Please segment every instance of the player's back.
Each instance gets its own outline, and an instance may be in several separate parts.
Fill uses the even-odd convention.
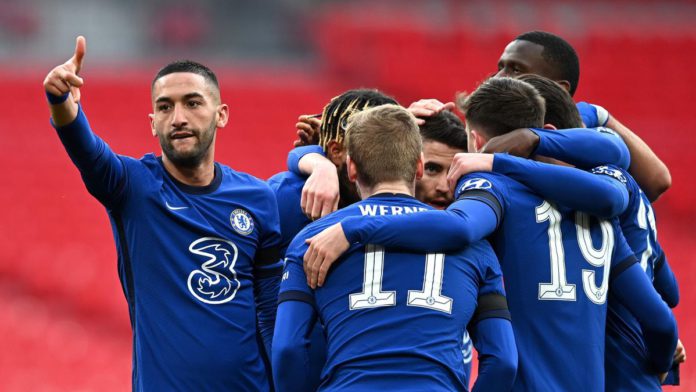
[[[315,291],[315,301],[328,338],[328,357],[322,376],[321,390],[420,390],[437,391],[464,390],[461,344],[465,329],[475,310],[480,287],[485,278],[497,277],[500,282],[500,273],[492,250],[487,242],[481,241],[462,251],[450,254],[418,254],[383,248],[377,245],[353,245],[345,255],[337,261],[323,286]],[[373,215],[408,213],[431,208],[409,197],[385,195],[372,197],[335,213],[309,226],[304,236],[310,236],[348,216]]]
[[[610,267],[614,258],[615,231],[619,231],[617,222],[600,221],[585,214],[559,208],[535,194],[527,187],[507,177],[493,173],[474,173],[462,178],[457,195],[481,200],[488,203],[498,214],[499,226],[490,239],[501,263],[520,360],[514,391],[600,391],[604,389],[604,348],[606,305]]]

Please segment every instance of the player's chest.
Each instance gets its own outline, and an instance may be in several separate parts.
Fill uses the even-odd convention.
[[[175,240],[179,242],[190,242],[202,238],[216,237],[232,242],[243,248],[249,247],[255,248],[259,241],[262,223],[257,220],[258,207],[242,195],[237,195],[232,192],[218,192],[210,194],[187,194],[174,187],[162,187],[156,191],[150,192],[138,203],[133,203],[127,212],[129,219],[143,235]]]

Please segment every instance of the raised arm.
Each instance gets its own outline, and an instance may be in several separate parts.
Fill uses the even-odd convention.
[[[317,145],[309,145],[305,146],[297,147],[288,152],[287,167],[289,171],[301,176],[311,175],[315,167],[323,161],[330,163],[330,162],[325,156],[323,148]]]
[[[636,180],[651,201],[654,201],[671,186],[671,175],[668,168],[642,139],[614,117],[609,115],[605,109],[599,106],[590,104],[580,101],[577,105],[586,126],[590,127],[605,126],[613,130],[622,137],[630,153],[631,160],[629,170],[631,174]]]
[[[107,144],[93,133],[85,115],[78,103],[81,97],[79,88],[84,82],[77,74],[81,69],[86,50],[86,45],[84,37],[80,36],[77,40],[74,54],[68,61],[50,71],[44,81],[44,86],[48,99],[52,122],[69,156],[80,172],[89,192],[103,203],[109,205],[120,197],[125,176],[125,171],[123,163],[111,150]]]
[[[329,214],[337,209],[340,198],[340,192],[338,175],[336,167],[331,161],[324,156],[323,148],[315,145],[298,147],[290,151],[287,164],[289,171],[304,177],[308,177],[303,187],[300,201],[302,210],[310,219],[314,220]]]

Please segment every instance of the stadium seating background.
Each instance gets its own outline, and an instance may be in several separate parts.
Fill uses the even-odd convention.
[[[0,80],[6,91],[0,97],[0,107],[4,107],[0,161],[5,174],[0,193],[0,317],[0,391],[120,391],[129,389],[131,340],[127,309],[117,276],[115,250],[107,216],[101,206],[90,197],[49,124],[41,82],[49,68],[4,60]],[[370,9],[342,5],[322,7],[311,18],[318,34],[309,36],[317,57],[308,65],[246,64],[242,66],[215,64],[221,82],[223,98],[231,107],[230,124],[218,134],[217,161],[264,178],[284,169],[286,154],[294,137],[294,124],[298,114],[318,112],[331,97],[348,88],[360,86],[379,87],[405,104],[425,96],[451,101],[455,91],[472,90],[493,68],[503,48],[520,30],[508,8],[498,10],[504,27],[482,32],[472,19],[455,28],[424,24],[416,11],[406,8],[388,12],[377,5]],[[696,217],[696,184],[693,177],[696,118],[694,111],[696,76],[692,69],[696,59],[696,28],[661,24],[653,20],[646,29],[633,26],[641,20],[620,20],[609,29],[597,13],[591,15],[597,22],[580,33],[568,36],[581,56],[581,82],[576,98],[600,104],[639,134],[670,167],[674,186],[655,204],[659,237],[681,285],[681,302],[676,311],[681,337],[688,350],[696,350],[696,318],[693,314],[696,291],[690,284],[696,272],[691,260],[696,252],[693,224]],[[119,153],[136,156],[159,149],[148,125],[150,79],[162,61],[90,67],[89,51],[85,68],[84,108],[94,129]],[[690,391],[696,381],[695,367],[688,362],[682,370],[682,388],[673,390]],[[542,28],[564,33],[563,27],[546,18]]]

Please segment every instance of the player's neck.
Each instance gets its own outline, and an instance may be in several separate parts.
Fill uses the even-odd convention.
[[[359,184],[358,185],[362,199],[365,199],[373,195],[382,193],[405,194],[413,196],[415,192],[415,184],[407,184],[401,181],[391,182],[379,183],[372,187],[366,187]]]
[[[196,166],[194,167],[185,167],[179,166],[169,160],[165,154],[163,154],[162,159],[163,164],[168,173],[178,181],[184,184],[192,186],[206,186],[211,184],[215,176],[214,162],[212,156],[205,159]]]

